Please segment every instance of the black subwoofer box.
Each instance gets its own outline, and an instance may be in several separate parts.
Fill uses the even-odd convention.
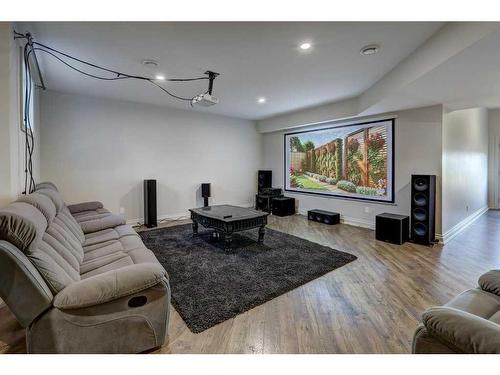
[[[157,204],[156,183],[156,179],[149,179],[144,181],[144,225],[147,227],[157,227]]]
[[[340,222],[340,214],[338,213],[323,210],[316,209],[308,211],[308,220],[314,221],[330,225],[337,224]]]
[[[286,197],[279,197],[275,198],[272,198],[271,202],[272,210],[272,214],[278,216],[285,216],[294,215],[295,213],[295,200],[294,198]]]
[[[418,244],[431,245],[435,243],[435,211],[436,189],[436,175],[412,175],[411,180],[411,192],[410,235],[411,241]]]
[[[376,216],[376,239],[382,241],[400,245],[407,241],[409,238],[409,216],[388,213],[384,213]]]

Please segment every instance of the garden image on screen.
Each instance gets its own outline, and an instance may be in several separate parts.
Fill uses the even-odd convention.
[[[324,128],[307,131],[285,134],[285,189],[289,191],[318,194],[357,199],[366,199],[387,202],[393,202],[393,119],[375,122]]]

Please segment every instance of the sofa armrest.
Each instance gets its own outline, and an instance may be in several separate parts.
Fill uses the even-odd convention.
[[[500,296],[500,270],[491,270],[480,277],[478,281],[480,288],[485,291],[496,294],[496,295]]]
[[[96,232],[110,228],[113,228],[117,226],[126,224],[126,220],[124,216],[120,215],[113,214],[109,214],[109,215],[95,219],[87,220],[88,221],[83,221],[79,223],[82,230],[85,234],[90,233]]]
[[[71,214],[77,213],[85,211],[92,211],[103,208],[103,204],[101,202],[95,201],[91,201],[89,202],[84,202],[67,206]]]
[[[75,309],[98,305],[145,290],[159,283],[167,278],[167,274],[164,268],[160,264],[150,263],[142,263],[124,267],[116,270],[112,270],[71,284],[56,295],[53,302],[54,307],[62,310],[67,309]]]
[[[432,307],[423,313],[423,323],[429,333],[440,341],[453,348],[456,348],[465,353],[488,354],[500,354],[500,325],[464,311],[448,307]]]

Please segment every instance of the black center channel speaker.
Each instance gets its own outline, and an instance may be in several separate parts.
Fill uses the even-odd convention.
[[[272,171],[270,170],[259,170],[258,173],[258,192],[261,193],[263,189],[272,187]]]
[[[149,179],[144,181],[144,225],[149,228],[157,226],[157,202],[156,183],[156,179]]]
[[[435,211],[436,189],[436,175],[412,175],[411,180],[411,217],[410,235],[411,239],[414,243],[426,245],[431,245],[435,243]]]

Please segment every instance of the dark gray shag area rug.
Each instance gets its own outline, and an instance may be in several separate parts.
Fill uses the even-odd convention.
[[[234,234],[232,248],[228,250],[223,249],[223,242],[211,239],[211,231],[199,226],[199,235],[193,237],[191,224],[177,226],[141,232],[139,234],[147,247],[152,250],[169,275],[173,305],[192,332],[198,333],[274,298],[357,259],[354,255],[329,248],[310,241],[267,228],[263,244],[256,243],[258,230],[253,230]]]

